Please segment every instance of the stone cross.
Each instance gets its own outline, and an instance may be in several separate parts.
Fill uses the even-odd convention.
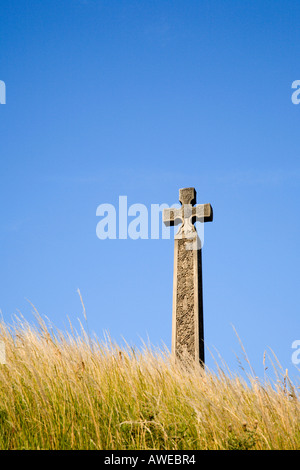
[[[204,364],[204,339],[203,316],[202,273],[201,243],[194,225],[195,221],[207,222],[213,220],[213,212],[210,204],[206,204],[194,206],[196,203],[196,192],[194,188],[184,188],[179,190],[179,200],[182,205],[180,209],[165,209],[163,212],[163,221],[165,225],[170,226],[181,224],[179,230],[175,236],[174,259],[173,292],[172,344],[172,355],[183,362],[187,363],[198,362],[202,365]]]

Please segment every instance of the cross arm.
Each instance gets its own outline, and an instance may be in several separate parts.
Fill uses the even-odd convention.
[[[182,210],[180,209],[173,208],[163,209],[163,223],[167,226],[173,226],[182,223]]]
[[[213,220],[213,210],[211,205],[209,204],[201,204],[203,205],[198,205],[192,208],[192,218],[193,222],[199,221],[202,222],[209,222]]]

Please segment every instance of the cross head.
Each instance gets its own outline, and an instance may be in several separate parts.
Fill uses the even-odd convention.
[[[163,214],[163,221],[166,226],[173,226],[181,224],[180,228],[176,235],[176,238],[191,238],[195,236],[196,230],[194,224],[196,221],[205,222],[213,221],[213,211],[210,204],[200,204],[195,206],[196,202],[196,189],[191,187],[192,188],[183,188],[179,190],[179,201],[182,205],[179,209],[174,208],[164,209]]]

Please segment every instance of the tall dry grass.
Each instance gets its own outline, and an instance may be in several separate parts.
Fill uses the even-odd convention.
[[[0,339],[6,343],[6,364],[0,366],[0,449],[185,449],[300,449],[300,406],[298,393],[285,375],[276,385],[266,382],[262,383],[251,374],[246,381],[219,367],[217,374],[200,368],[183,369],[171,362],[167,351],[154,351],[146,347],[143,351],[134,351],[130,346],[121,349],[110,341],[102,342],[92,340],[85,331],[65,333],[56,330],[40,318],[35,327],[20,319],[11,328],[2,322],[0,326]]]

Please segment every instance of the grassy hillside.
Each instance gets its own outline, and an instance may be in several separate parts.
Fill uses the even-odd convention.
[[[0,366],[0,449],[9,449],[191,449],[300,449],[300,403],[295,388],[286,376],[280,377],[276,386],[261,382],[250,376],[247,382],[220,369],[217,374],[195,368],[188,371],[175,366],[163,352],[135,352],[129,348],[121,351],[117,346],[91,341],[84,331],[80,335],[55,332],[39,319],[39,326],[35,328],[25,323],[19,323],[10,328],[2,323],[0,327],[0,339],[6,343],[6,364]]]

